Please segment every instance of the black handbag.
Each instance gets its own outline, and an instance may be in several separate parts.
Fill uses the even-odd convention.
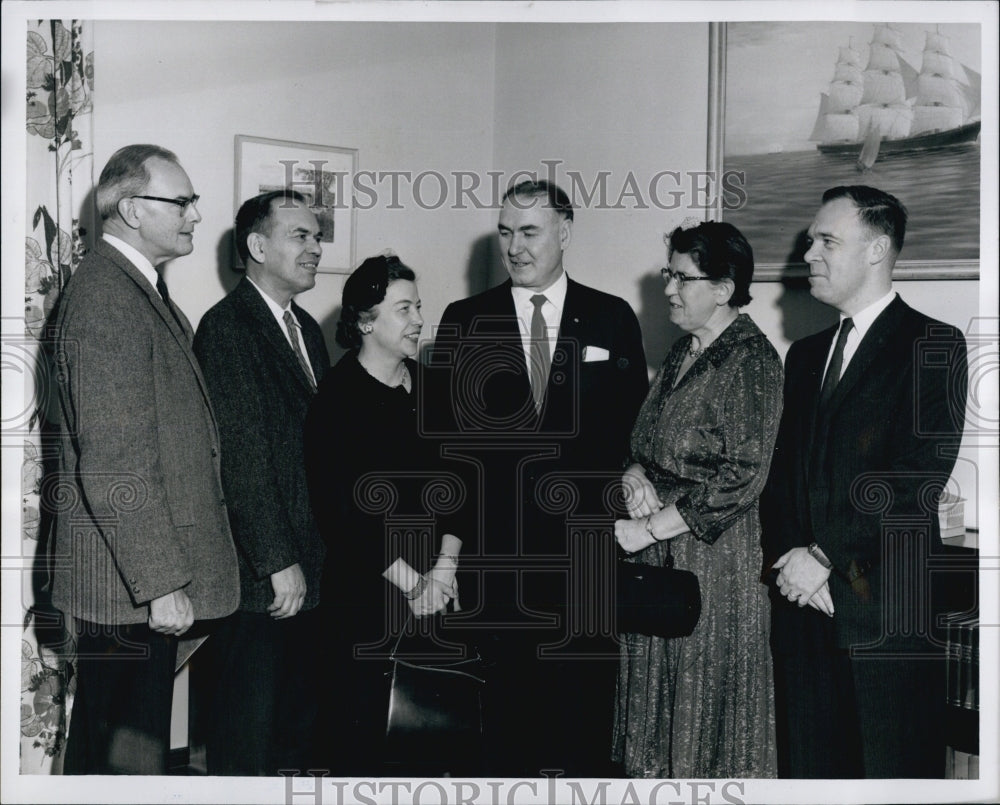
[[[390,657],[392,664],[386,732],[387,757],[390,763],[400,762],[411,768],[418,764],[439,765],[444,771],[456,771],[444,765],[475,763],[482,746],[483,726],[482,698],[485,681],[482,675],[482,660],[477,653],[455,660],[441,653],[441,649],[425,636],[415,638],[404,629]]]
[[[641,564],[619,560],[617,564],[616,623],[618,633],[637,633],[668,638],[689,636],[693,631],[701,614],[701,594],[697,576],[692,572],[674,568],[673,556],[667,543],[667,555],[662,566]]]

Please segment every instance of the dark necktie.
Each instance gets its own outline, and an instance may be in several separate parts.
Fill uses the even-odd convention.
[[[306,358],[302,350],[298,334],[298,326],[294,319],[290,310],[285,310],[283,317],[291,342],[293,349],[301,367],[313,391],[316,391],[316,384]]]
[[[161,273],[157,272],[156,288],[163,301],[167,307],[181,331],[185,333],[185,329],[177,312],[171,302],[166,283]]]
[[[852,318],[845,318],[841,324],[838,336],[834,350],[821,390],[819,401],[820,410],[824,409],[833,395],[839,381],[843,368],[844,352],[848,336],[853,326]]]
[[[532,295],[530,300],[534,306],[531,322],[530,337],[530,379],[536,411],[540,413],[543,404],[551,362],[549,342],[546,324],[542,311],[542,307],[547,300],[546,296],[540,294]]]

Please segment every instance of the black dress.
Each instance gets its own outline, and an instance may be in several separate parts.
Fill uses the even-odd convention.
[[[381,774],[385,769],[384,740],[388,702],[389,656],[401,631],[412,624],[409,607],[400,590],[382,577],[382,572],[399,557],[423,574],[433,566],[443,533],[460,534],[456,516],[465,495],[457,475],[443,466],[437,445],[418,434],[419,369],[413,361],[405,361],[412,380],[411,390],[388,386],[369,375],[353,350],[345,355],[322,380],[305,425],[306,465],[314,514],[327,546],[321,600],[323,630],[317,652],[325,670],[318,700],[320,711],[318,741],[332,773],[352,776]]]

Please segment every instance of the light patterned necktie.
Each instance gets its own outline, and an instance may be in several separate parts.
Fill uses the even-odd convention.
[[[290,310],[286,310],[283,315],[283,319],[286,325],[293,349],[304,373],[308,380],[313,391],[316,391],[316,384],[311,371],[307,360],[302,349],[298,333],[298,326]]]
[[[540,293],[532,296],[530,300],[534,306],[531,322],[530,337],[530,379],[536,411],[540,413],[543,405],[551,361],[550,348],[546,324],[542,311],[542,307],[548,298]]]

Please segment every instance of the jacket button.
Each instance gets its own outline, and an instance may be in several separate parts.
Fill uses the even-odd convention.
[[[219,500],[221,506],[225,506],[226,505],[226,501],[225,498],[220,498],[220,502]]]
[[[218,455],[218,451],[215,447],[211,447],[211,456],[213,457],[217,457]]]

